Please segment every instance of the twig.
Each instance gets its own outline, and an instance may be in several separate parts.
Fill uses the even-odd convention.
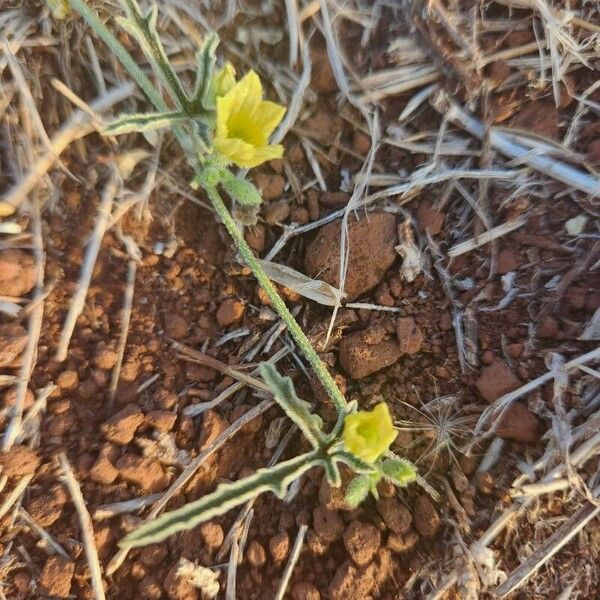
[[[96,600],[105,600],[101,571],[96,546],[95,548],[93,525],[78,483],[67,458],[64,452],[60,454],[60,462],[65,478],[66,486],[70,494],[78,516],[83,540],[84,548],[91,574],[92,586]]]
[[[114,517],[114,516],[125,513],[133,512],[144,508],[153,504],[162,497],[162,493],[157,493],[139,497],[124,501],[107,504],[98,506],[93,515],[93,520],[99,521]]]
[[[505,235],[521,227],[526,223],[526,219],[518,219],[520,220],[506,222],[463,242],[456,244],[450,248],[447,252],[448,257],[454,258],[488,243]]]
[[[80,272],[79,282],[71,300],[70,306],[62,328],[61,335],[55,357],[56,361],[61,362],[66,359],[69,345],[77,319],[83,311],[85,300],[92,276],[93,270],[104,234],[110,217],[112,204],[118,189],[119,178],[115,168],[113,169],[103,190],[92,237],[86,249],[83,263]]]
[[[56,554],[58,554],[68,561],[72,560],[71,558],[58,542],[34,519],[29,514],[22,506],[19,510],[19,517],[30,527],[37,532],[41,539],[49,545]]]
[[[4,517],[8,512],[24,491],[34,475],[33,472],[22,477],[11,491],[5,497],[0,507],[0,519]]]
[[[305,536],[308,529],[308,525],[302,524],[299,529],[291,552],[283,573],[282,576],[281,581],[274,600],[283,600],[292,574],[301,552],[303,545]]]

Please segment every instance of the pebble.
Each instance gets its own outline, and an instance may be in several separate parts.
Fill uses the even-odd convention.
[[[75,568],[75,564],[58,555],[52,555],[46,561],[39,580],[39,584],[45,595],[55,598],[68,598],[70,594],[71,586]]]
[[[60,517],[68,498],[64,488],[61,484],[56,484],[47,492],[32,499],[27,505],[27,510],[32,517],[43,527],[48,527],[55,523]]]
[[[309,221],[317,221],[320,217],[320,209],[319,198],[317,194],[314,190],[307,191],[308,205]]]
[[[105,345],[100,344],[98,348],[94,357],[94,363],[97,368],[104,370],[109,370],[113,368],[116,363],[117,359],[117,353],[113,350],[104,346]]]
[[[17,388],[13,387],[6,392],[3,398],[3,408],[11,408],[15,406],[17,397]],[[27,388],[23,402],[23,409],[26,410],[30,408],[34,404],[35,398],[33,392]],[[0,423],[2,422],[2,418],[0,416]]]
[[[449,331],[453,326],[452,316],[449,312],[445,312],[440,315],[439,323],[440,327],[443,331]]]
[[[177,574],[181,565],[181,559],[172,566],[164,580],[164,589],[169,600],[199,600],[200,596],[199,590],[186,578],[181,577]]]
[[[271,225],[274,225],[282,223],[288,218],[291,212],[291,208],[289,202],[286,200],[281,200],[276,202],[272,202],[265,206],[264,211],[264,218],[267,223]]]
[[[146,422],[149,426],[159,430],[167,432],[172,430],[177,419],[177,413],[167,410],[162,410],[154,410],[147,413],[145,418]]]
[[[398,238],[395,215],[388,213],[372,213],[360,220],[350,219],[348,225],[349,258],[345,289],[349,302],[377,286],[397,258],[395,248]],[[338,220],[323,226],[307,248],[305,256],[305,265],[307,276],[320,279],[339,288],[339,264],[341,240],[341,222]]]
[[[271,556],[276,563],[284,560],[288,554],[290,547],[290,540],[287,531],[282,531],[273,536],[269,541],[269,548]]]
[[[503,395],[515,390],[521,386],[521,382],[517,377],[510,369],[506,363],[498,361],[482,369],[481,373],[475,384],[477,389],[481,395],[488,403],[492,403]]]
[[[310,214],[306,208],[296,208],[291,211],[290,220],[292,223],[296,223],[300,225],[307,224],[310,220]]]
[[[239,322],[242,320],[245,310],[245,306],[243,302],[234,298],[227,298],[220,304],[216,315],[217,321],[220,327],[225,327]]]
[[[263,200],[267,201],[277,199],[281,197],[285,188],[285,180],[283,176],[279,174],[259,174],[254,177],[254,183],[261,194]]]
[[[384,522],[388,529],[398,534],[404,534],[411,528],[413,517],[410,511],[394,497],[389,497],[385,498],[380,498],[377,502],[376,507]]]
[[[338,88],[329,60],[325,45],[318,45],[313,48],[312,53],[311,86],[314,90],[327,94],[336,92]]]
[[[354,564],[351,560],[347,560],[339,567],[329,585],[328,591],[330,600],[363,600],[366,598],[372,598],[371,593],[375,587],[376,583],[375,575],[376,573],[374,564],[370,564],[364,567],[360,567]]]
[[[387,540],[387,547],[393,552],[399,554],[410,551],[416,545],[419,535],[414,531],[411,530],[404,534],[399,534],[391,532]]]
[[[397,342],[391,339],[382,339],[375,341],[372,335],[372,330],[363,330],[344,337],[339,344],[339,358],[341,366],[352,379],[359,379],[368,376],[396,362],[402,353]]]
[[[251,249],[258,253],[260,253],[264,250],[266,242],[266,230],[265,226],[261,223],[257,223],[256,225],[252,226],[246,228],[245,233],[245,239]]]
[[[559,324],[553,317],[548,316],[543,318],[537,326],[537,334],[539,338],[546,339],[552,339],[556,338],[558,334],[560,329]]]
[[[71,391],[77,388],[79,384],[79,377],[77,371],[73,370],[67,370],[60,373],[56,379],[56,383],[60,389],[64,390]]]
[[[17,360],[23,351],[27,343],[27,330],[19,324],[11,324],[6,324],[0,325],[0,368],[14,368],[19,366]]]
[[[508,248],[506,248],[501,250],[498,254],[497,260],[496,269],[497,274],[502,275],[512,271],[516,271],[519,267],[520,263],[517,259],[513,250]]]
[[[424,537],[429,538],[433,538],[436,534],[441,524],[441,520],[437,510],[427,495],[420,494],[415,500],[414,507],[414,517],[416,530]]]
[[[442,230],[445,219],[445,213],[434,209],[429,201],[421,201],[418,206],[416,216],[420,227],[431,235],[437,235]]]
[[[352,560],[359,566],[368,564],[379,549],[381,544],[381,535],[379,530],[373,525],[356,520],[351,522],[349,526],[345,529],[343,536],[344,545]]]
[[[137,405],[130,403],[113,416],[101,426],[102,433],[107,440],[118,445],[126,445],[133,440],[137,428],[143,423],[145,419],[144,415]]]
[[[506,350],[509,357],[513,359],[516,359],[521,357],[525,346],[521,343],[513,343],[507,345]]]
[[[35,284],[36,274],[35,259],[31,254],[19,249],[8,249],[0,252],[0,296],[19,297],[23,296],[32,290]]]
[[[101,452],[99,457],[90,469],[89,474],[90,479],[104,485],[110,485],[117,479],[119,472],[108,457]]]
[[[24,445],[16,445],[11,448],[10,452],[0,453],[0,473],[8,478],[17,477],[21,477],[35,472],[40,463],[40,459],[35,451]]]
[[[184,339],[188,336],[189,328],[189,324],[186,318],[179,314],[171,312],[166,312],[163,318],[165,335],[173,340],[180,341]]]
[[[200,432],[198,438],[198,447],[200,451],[212,444],[217,438],[228,426],[227,421],[214,410],[207,410],[202,417],[202,422]]]
[[[504,412],[496,430],[496,434],[502,438],[527,443],[534,443],[538,441],[540,437],[539,431],[540,423],[538,417],[521,402],[517,401],[511,404]]]
[[[200,536],[208,548],[213,549],[220,547],[224,539],[224,533],[222,527],[217,523],[213,521],[209,521],[201,524],[199,528]]]
[[[344,531],[344,522],[337,511],[330,510],[322,506],[317,506],[313,511],[313,525],[316,534],[326,542],[332,542],[341,539]]]
[[[115,465],[121,477],[125,480],[136,485],[144,491],[153,492],[158,492],[164,490],[168,484],[168,478],[159,462],[155,459],[143,457],[130,453],[126,453],[117,460]]]
[[[358,154],[362,156],[366,154],[370,150],[371,144],[371,140],[370,136],[358,130],[354,132],[353,139],[353,150]]]
[[[321,596],[319,590],[311,583],[306,581],[302,581],[294,584],[291,591],[292,600],[321,600]]]
[[[511,126],[523,129],[535,134],[554,139],[559,139],[560,116],[558,110],[553,101],[542,99],[535,100],[524,104],[516,114],[511,123]]]
[[[147,566],[155,566],[160,565],[169,553],[167,548],[163,544],[157,543],[144,547],[139,557],[141,563]]]
[[[328,208],[339,208],[347,205],[350,198],[350,195],[345,192],[339,191],[333,191],[331,192],[323,192],[320,196],[319,201],[320,205],[324,206]]]
[[[246,552],[246,557],[250,564],[255,567],[259,567],[265,564],[266,560],[266,553],[264,547],[256,540],[252,540]]]
[[[402,317],[396,320],[396,331],[400,347],[400,351],[404,354],[408,354],[410,355],[418,353],[422,347],[424,339],[423,333],[416,323],[413,317]]]
[[[574,285],[568,288],[565,294],[565,298],[570,307],[574,309],[579,310],[585,308],[587,292],[585,288],[581,286]]]

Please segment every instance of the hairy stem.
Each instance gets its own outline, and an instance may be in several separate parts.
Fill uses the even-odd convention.
[[[289,332],[308,361],[340,414],[345,410],[346,402],[336,383],[310,342],[300,327],[257,260],[251,249],[247,244],[235,221],[228,210],[216,188],[202,181],[203,186],[209,197],[210,201],[235,243],[244,260],[251,269],[256,279],[267,295],[273,307],[286,325]]]

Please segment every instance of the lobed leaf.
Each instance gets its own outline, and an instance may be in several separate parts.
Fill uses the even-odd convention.
[[[323,431],[323,421],[319,416],[313,413],[311,405],[297,396],[291,379],[280,375],[274,366],[269,363],[261,363],[260,368],[261,377],[274,394],[274,398],[288,416],[300,429],[304,435],[314,448],[323,448],[329,441],[328,437]]]
[[[188,118],[185,114],[180,111],[166,111],[164,112],[146,113],[128,114],[122,115],[113,121],[105,128],[104,133],[107,135],[120,135],[135,132],[141,133],[171,126],[176,122],[184,120]]]
[[[371,488],[371,478],[367,475],[358,475],[348,485],[345,496],[345,501],[349,507],[354,508],[358,507],[366,498]]]
[[[125,537],[120,543],[121,547],[126,548],[142,546],[160,541],[177,532],[189,529],[216,516],[218,516],[264,492],[270,491],[280,498],[284,496],[289,484],[311,468],[322,463],[322,458],[313,450],[272,467],[260,469],[252,475],[236,482],[219,485],[215,491],[174,511],[168,512],[156,519],[146,523]]]
[[[213,73],[216,61],[216,50],[219,43],[219,38],[215,33],[211,32],[206,37],[196,55],[196,60],[197,68],[195,85],[191,105],[191,109],[195,114],[204,110],[215,110],[215,104],[214,100],[211,96],[212,90],[212,83]]]
[[[377,473],[378,469],[373,465],[365,461],[358,458],[351,453],[343,450],[337,450],[333,456],[334,460],[342,462],[351,468],[355,473],[363,475],[370,475]]]

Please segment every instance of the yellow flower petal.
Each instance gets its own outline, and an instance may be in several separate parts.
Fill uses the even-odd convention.
[[[213,88],[216,97],[224,96],[228,92],[235,86],[235,69],[231,63],[226,62],[220,70],[213,76]]]
[[[398,435],[394,428],[387,404],[381,403],[371,411],[362,411],[346,416],[344,423],[344,431],[343,436],[345,449],[366,462],[373,463],[383,454],[388,451],[391,444]]]
[[[272,102],[262,100],[262,88],[259,77],[254,71],[250,71],[223,95],[216,98],[216,126],[214,142],[214,149],[229,161],[241,166],[250,168],[268,160],[282,156],[283,148],[279,145],[268,145],[268,139],[285,114],[285,108]]]

